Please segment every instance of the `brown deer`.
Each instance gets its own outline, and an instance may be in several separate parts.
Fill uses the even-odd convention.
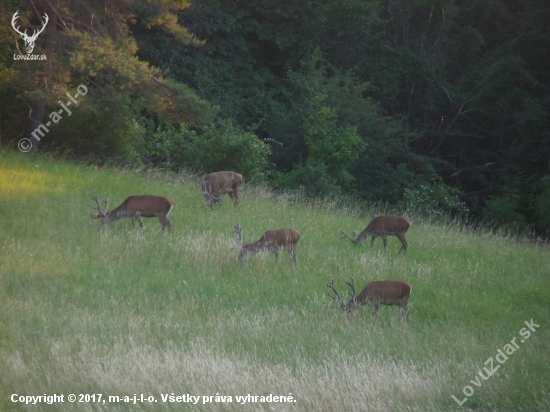
[[[221,196],[227,193],[233,201],[235,206],[237,205],[239,200],[238,195],[238,189],[243,179],[242,175],[238,173],[230,171],[221,171],[204,175],[203,178],[202,185],[203,195],[208,203],[211,207],[221,202]]]
[[[235,239],[240,249],[240,260],[242,261],[248,255],[264,251],[266,252],[274,254],[277,262],[280,251],[288,251],[294,263],[296,263],[296,247],[300,238],[300,234],[297,230],[290,228],[284,228],[266,231],[258,241],[251,244],[242,243],[242,228],[238,222],[234,227],[234,230],[239,236]]]
[[[340,296],[334,287],[334,279],[326,285],[335,293],[335,296],[328,295],[338,301],[342,309],[351,314],[355,313],[361,305],[369,305],[374,306],[376,315],[378,313],[379,305],[398,306],[400,312],[407,321],[409,312],[407,305],[410,294],[412,290],[411,286],[407,283],[402,281],[375,281],[368,283],[359,295],[355,297],[356,293],[354,283],[354,278],[351,276],[351,282],[345,282],[352,289],[350,301],[346,303]]]
[[[377,237],[382,237],[385,249],[387,245],[387,236],[397,236],[402,245],[400,252],[404,250],[406,252],[408,245],[405,238],[405,234],[412,224],[405,218],[400,216],[379,216],[374,218],[358,236],[354,230],[353,233],[353,239],[348,236],[344,231],[340,230],[340,232],[344,235],[341,239],[347,238],[354,244],[360,245],[372,234],[371,247]]]
[[[132,219],[132,227],[134,228],[136,220],[142,229],[144,227],[142,217],[157,217],[161,223],[163,232],[166,227],[171,231],[172,225],[168,217],[173,205],[175,205],[174,201],[166,197],[162,196],[145,195],[139,196],[130,196],[118,207],[108,212],[108,207],[109,199],[102,200],[104,208],[102,211],[97,194],[91,199],[96,202],[97,207],[89,206],[93,209],[98,211],[97,215],[91,214],[92,219],[102,219],[102,226],[111,222],[127,217]]]

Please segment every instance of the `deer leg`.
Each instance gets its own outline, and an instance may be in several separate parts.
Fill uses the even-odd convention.
[[[399,307],[402,316],[404,317],[406,321],[408,321],[409,311],[408,312],[408,308],[405,303],[404,305],[400,305],[400,309]]]
[[[288,250],[289,253],[292,258],[292,259],[295,265],[296,263],[296,255],[295,248],[292,248]]]
[[[408,245],[404,236],[405,235],[400,235],[398,234],[397,236],[401,242],[402,243],[402,247],[399,252],[404,251],[406,252]]]
[[[139,224],[142,229],[144,228],[144,226],[141,216],[140,212],[137,212],[135,216],[134,217],[135,219]]]
[[[165,226],[168,227],[168,232],[171,233],[172,227],[171,221],[167,218],[169,217],[165,217],[164,222],[165,222]]]
[[[387,236],[382,236],[383,243],[384,245],[384,249],[386,249],[387,245]]]
[[[234,206],[237,206],[239,200],[237,192],[228,192],[229,197],[233,200]]]

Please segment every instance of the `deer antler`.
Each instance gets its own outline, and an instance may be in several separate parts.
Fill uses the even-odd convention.
[[[240,225],[240,223],[238,223],[234,226],[233,230],[238,234],[238,236],[235,240],[239,247],[242,248],[242,228]]]
[[[355,297],[356,291],[354,285],[354,279],[355,278],[351,277],[351,282],[346,282],[347,285],[352,289],[352,293],[350,293],[350,298],[351,296],[350,303]],[[349,291],[348,292],[349,294]]]
[[[357,243],[357,236],[356,231],[353,231],[353,239],[346,234],[343,230],[340,230],[340,234],[341,232],[344,236],[339,239],[343,239],[345,238],[349,239],[353,244]]]
[[[326,284],[327,287],[333,291],[336,296],[332,296],[329,292],[328,296],[335,300],[337,300],[341,305],[345,305],[345,304],[338,293],[335,289],[333,285],[334,285],[334,278],[331,282]]]
[[[95,201],[97,205],[97,207],[95,207],[91,205],[89,205],[92,209],[96,210],[99,212],[95,215],[91,214],[91,217],[95,219],[99,218],[103,215],[104,215],[107,210],[108,200],[109,199],[104,200],[103,203],[105,206],[105,212],[102,211],[101,208],[98,197],[97,193],[95,196],[90,199],[94,201]]]

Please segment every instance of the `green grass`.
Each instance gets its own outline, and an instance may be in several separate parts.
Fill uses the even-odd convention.
[[[397,254],[401,245],[396,237],[390,237],[385,251],[379,238],[371,250],[368,242],[361,248],[339,239],[339,230],[362,230],[371,218],[327,202],[299,203],[286,194],[276,196],[247,186],[236,209],[227,201],[220,208],[208,208],[193,178],[112,170],[6,152],[0,153],[0,410],[163,411],[167,410],[426,411],[466,410],[485,411],[530,411],[550,409],[550,378],[548,341],[550,337],[550,251],[502,236],[461,231],[453,225],[434,225],[412,217],[408,254]],[[326,283],[332,279],[342,294],[351,275],[359,290],[371,280],[398,279],[412,284],[410,324],[403,324],[395,307],[383,307],[377,320],[372,308],[362,307],[355,317],[346,317],[327,295]],[[97,193],[102,198],[109,197],[112,209],[132,194],[157,194],[169,197],[177,203],[172,212],[173,233],[163,233],[157,219],[144,219],[146,228],[132,230],[130,219],[119,220],[101,229],[99,221],[90,219],[90,197]],[[255,255],[240,263],[234,246],[232,226],[240,221],[245,242],[256,241],[266,229],[293,227],[302,233],[295,266],[285,252],[276,264],[273,256]],[[159,401],[152,404],[97,404],[89,403],[24,406],[10,401],[11,394],[38,395],[61,394],[152,395]],[[470,383],[489,358],[516,336],[520,346],[494,375],[477,387]],[[161,394],[232,395],[233,403],[186,404],[161,402]],[[296,403],[236,403],[236,395],[293,395]],[[519,331],[531,319],[541,327],[521,344]],[[462,388],[470,384],[475,392],[460,409],[450,395],[463,399]]]

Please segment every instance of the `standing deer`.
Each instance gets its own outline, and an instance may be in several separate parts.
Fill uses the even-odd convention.
[[[238,189],[243,179],[242,175],[238,173],[230,171],[222,171],[204,175],[203,178],[202,185],[203,195],[210,206],[220,203],[222,194],[227,193],[233,201],[235,206],[237,205],[239,200],[238,195]]]
[[[398,306],[400,312],[407,321],[409,313],[407,305],[412,288],[408,283],[401,281],[375,281],[368,283],[359,295],[355,297],[356,293],[354,283],[354,278],[351,276],[351,282],[345,282],[352,289],[350,302],[345,303],[334,287],[334,279],[326,285],[335,293],[335,296],[328,295],[339,302],[342,309],[351,314],[355,313],[361,305],[369,305],[374,306],[376,315],[378,313],[379,305]]]
[[[353,233],[353,239],[348,236],[344,231],[340,230],[340,232],[344,235],[341,239],[347,238],[354,244],[360,245],[372,234],[371,247],[377,237],[382,237],[385,249],[387,245],[387,236],[397,236],[401,242],[402,246],[400,252],[404,250],[406,252],[408,245],[405,238],[405,234],[412,224],[405,218],[400,216],[379,216],[374,218],[358,236],[354,230]]]
[[[175,202],[168,198],[163,196],[144,195],[140,196],[130,196],[118,207],[108,212],[108,207],[109,199],[102,200],[104,208],[102,211],[97,194],[91,199],[96,202],[97,207],[89,206],[93,209],[98,211],[97,215],[91,214],[92,219],[102,219],[102,226],[111,222],[127,217],[132,219],[132,228],[134,228],[136,220],[142,229],[144,227],[142,217],[157,217],[162,225],[163,232],[166,226],[171,233],[172,225],[168,216]]]
[[[286,250],[291,256],[294,263],[296,263],[296,247],[300,238],[300,234],[297,230],[290,228],[284,228],[266,231],[258,241],[251,244],[242,243],[242,228],[238,222],[234,227],[234,230],[239,236],[235,239],[240,249],[240,260],[242,261],[248,255],[264,251],[266,252],[275,254],[276,261],[278,261],[278,255],[281,250]]]

